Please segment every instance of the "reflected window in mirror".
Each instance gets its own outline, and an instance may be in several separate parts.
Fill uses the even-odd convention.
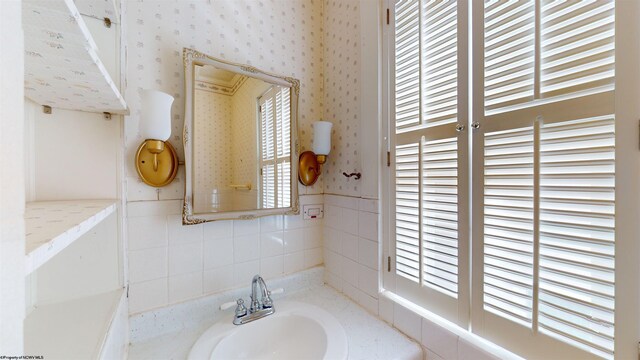
[[[291,206],[291,177],[290,134],[291,130],[290,111],[290,89],[274,85],[264,94],[258,100],[260,131],[260,182],[260,194],[261,208],[285,208]]]

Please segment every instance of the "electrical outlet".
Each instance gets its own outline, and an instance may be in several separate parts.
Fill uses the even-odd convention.
[[[313,205],[303,205],[303,219],[307,220],[308,219],[322,219],[324,216],[324,208],[323,204],[315,204]]]

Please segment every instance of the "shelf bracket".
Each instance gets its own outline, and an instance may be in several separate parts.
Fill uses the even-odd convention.
[[[43,110],[43,113],[46,114],[52,114],[52,110],[51,106],[45,105],[42,106]]]

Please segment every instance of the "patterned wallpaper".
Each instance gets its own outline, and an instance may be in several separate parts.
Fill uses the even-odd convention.
[[[258,139],[257,112],[257,98],[267,90],[271,85],[263,81],[253,78],[249,78],[239,89],[232,98],[231,105],[233,119],[231,129],[233,139],[232,149],[234,156],[232,181],[236,184],[242,184],[251,183],[254,189],[257,189],[258,183],[256,170],[258,153],[257,146]]]
[[[183,117],[184,111],[182,47],[191,47],[216,57],[239,63],[246,63],[268,71],[298,78],[301,83],[298,120],[301,150],[309,149],[312,135],[310,123],[321,118],[323,113],[323,17],[321,0],[295,1],[266,0],[248,1],[214,0],[194,0],[186,1],[170,0],[136,1],[130,0],[125,3],[125,21],[127,36],[127,82],[125,97],[132,113],[125,120],[125,133],[126,159],[133,159],[137,147],[143,139],[139,136],[138,125],[140,110],[139,88],[152,88],[167,92],[175,97],[172,113],[172,134],[169,140],[176,149],[180,160],[184,159],[182,144]],[[151,200],[183,197],[183,167],[173,184],[158,191],[142,183],[138,178],[132,161],[127,161],[127,195],[129,200]],[[301,193],[321,193],[323,188],[320,180],[315,187],[306,189],[301,187]]]
[[[324,119],[333,123],[332,148],[323,172],[325,193],[356,196],[360,196],[359,180],[343,177],[342,172],[352,173],[361,171],[359,150],[360,106],[360,10],[358,1],[332,0],[326,0],[324,6],[324,89]]]
[[[194,150],[194,166],[199,170],[195,172],[194,185],[194,211],[199,212],[208,212],[211,201],[212,190],[227,192],[227,184],[232,183],[232,134],[231,130],[232,118],[231,114],[232,108],[231,97],[204,90],[195,90],[194,117],[194,141],[203,145]]]

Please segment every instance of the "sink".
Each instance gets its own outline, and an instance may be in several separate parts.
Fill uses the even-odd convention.
[[[343,328],[334,316],[326,311],[316,306],[304,303],[281,301],[276,303],[276,311],[273,315],[242,325],[232,325],[232,317],[226,317],[204,332],[193,346],[189,354],[188,360],[213,359],[258,359],[262,360],[273,359],[289,359],[293,360],[306,359],[347,359],[348,349],[346,334]]]

